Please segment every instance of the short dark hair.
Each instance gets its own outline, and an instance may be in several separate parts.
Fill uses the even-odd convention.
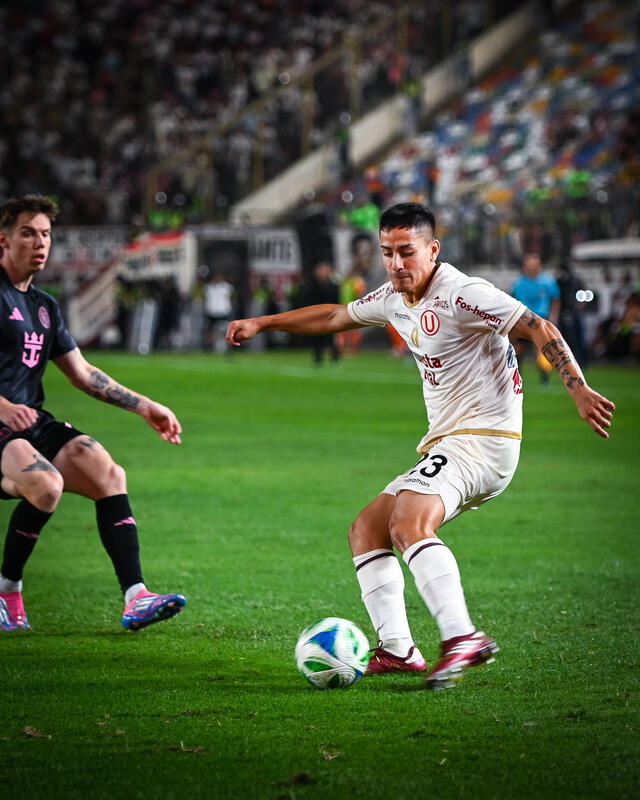
[[[13,227],[21,213],[26,212],[36,214],[40,213],[45,214],[52,222],[57,217],[59,210],[57,203],[47,196],[36,194],[31,194],[18,197],[8,198],[0,207],[0,230],[7,230]]]
[[[432,211],[421,203],[401,203],[388,208],[381,216],[379,224],[379,231],[386,231],[397,228],[418,229],[418,230],[429,227],[433,236],[435,235],[436,227],[436,223],[435,216]]]

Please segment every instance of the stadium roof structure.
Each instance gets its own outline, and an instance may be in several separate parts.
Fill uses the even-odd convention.
[[[640,238],[620,238],[622,239],[594,240],[580,243],[575,245],[571,251],[571,257],[576,260],[586,261],[589,260],[627,260],[636,259],[640,261]]]

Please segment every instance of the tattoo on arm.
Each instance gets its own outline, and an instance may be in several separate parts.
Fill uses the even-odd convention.
[[[552,365],[556,370],[569,390],[573,389],[577,386],[584,386],[584,380],[578,375],[572,375],[567,366],[573,363],[569,350],[564,340],[560,338],[549,341],[542,349],[542,354]]]
[[[538,328],[540,325],[539,317],[528,309],[522,314],[518,322],[526,325],[526,327],[533,329]]]
[[[98,370],[94,370],[90,375],[91,383],[91,388],[86,391],[96,398],[101,400],[126,409],[134,409],[138,407],[141,400],[121,386],[112,381],[106,374]]]
[[[45,471],[52,472],[56,473],[58,470],[49,462],[45,459],[34,453],[34,463],[21,470],[22,472]]]
[[[79,440],[79,444],[87,448],[88,449],[93,450],[98,443],[95,439],[89,436],[87,436]]]

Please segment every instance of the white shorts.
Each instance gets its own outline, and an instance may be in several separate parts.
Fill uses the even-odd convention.
[[[476,508],[501,493],[509,484],[517,467],[520,449],[520,440],[505,437],[464,434],[445,437],[431,448],[414,467],[394,479],[383,489],[383,493],[396,495],[404,489],[423,494],[436,494],[440,496],[445,508],[445,522],[470,509]]]

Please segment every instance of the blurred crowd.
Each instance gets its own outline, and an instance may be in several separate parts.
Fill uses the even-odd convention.
[[[384,21],[404,4],[399,0],[333,0],[329,4],[313,0],[151,0],[56,0],[55,4],[28,0],[0,7],[2,127],[0,133],[0,196],[40,190],[60,198],[62,224],[126,224],[142,210],[145,170],[222,123],[277,87],[290,83],[331,50]],[[454,0],[438,15],[442,3],[428,0],[415,3],[402,45],[386,31],[366,43],[368,49],[355,70],[345,67],[319,72],[310,87],[290,92],[262,122],[260,133],[269,152],[267,171],[273,174],[300,155],[300,109],[310,100],[314,107],[311,144],[317,143],[327,131],[340,134],[340,114],[348,107],[355,80],[363,112],[401,87],[444,55],[447,41],[462,45],[499,14],[504,14],[514,3],[479,0]],[[245,186],[237,177],[246,165],[251,137],[258,134],[245,126],[216,142],[214,160],[220,197],[229,204]],[[169,201],[178,207],[188,202],[178,182],[166,186]],[[447,21],[447,31],[433,21],[441,18]]]
[[[406,200],[424,200],[437,210],[443,247],[450,260],[467,264],[518,264],[524,253],[535,250],[546,260],[566,258],[574,244],[591,239],[638,236],[640,231],[640,6],[636,3],[595,0],[573,5],[545,34],[522,47],[504,65],[461,94],[458,100],[427,123],[425,127],[326,199],[336,214],[352,224],[376,223],[375,209]]]

